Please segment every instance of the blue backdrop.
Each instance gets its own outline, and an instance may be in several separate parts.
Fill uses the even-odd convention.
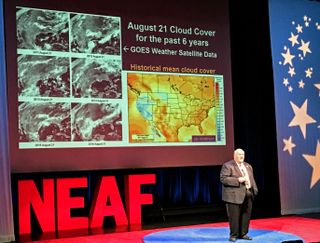
[[[320,145],[319,141],[320,129],[320,64],[319,60],[320,52],[320,2],[305,0],[270,0],[269,4],[272,56],[273,62],[276,111],[278,155],[281,207],[282,214],[316,212],[320,210]]]

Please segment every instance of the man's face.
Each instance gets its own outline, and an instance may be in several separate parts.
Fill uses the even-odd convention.
[[[238,151],[235,151],[234,156],[234,160],[239,163],[242,163],[244,160],[245,155],[244,151],[240,150],[236,150]]]

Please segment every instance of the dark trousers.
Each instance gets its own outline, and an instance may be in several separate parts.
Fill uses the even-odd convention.
[[[226,207],[229,221],[230,233],[230,237],[241,237],[247,234],[249,229],[249,223],[251,215],[253,197],[251,192],[247,190],[247,193],[244,202],[241,204],[226,203]]]

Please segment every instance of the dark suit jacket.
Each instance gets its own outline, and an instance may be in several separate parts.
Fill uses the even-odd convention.
[[[246,195],[246,188],[244,183],[239,183],[238,178],[243,176],[242,175],[238,166],[234,160],[231,160],[223,164],[220,174],[220,180],[223,186],[222,191],[222,200],[226,202],[232,203],[239,204],[243,203],[244,200]],[[253,174],[253,170],[250,164],[243,162],[247,170],[250,180],[252,192],[254,196],[258,194],[258,190]]]

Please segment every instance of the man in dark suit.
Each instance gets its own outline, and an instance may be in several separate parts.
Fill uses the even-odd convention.
[[[236,149],[234,152],[234,159],[223,164],[220,174],[220,180],[223,186],[222,193],[222,199],[226,204],[227,213],[229,220],[230,232],[230,236],[229,241],[235,242],[237,239],[252,240],[252,238],[247,235],[249,229],[249,225],[251,214],[252,208],[252,204],[254,197],[258,194],[258,190],[253,174],[253,170],[250,164],[244,162],[245,152],[241,149]]]

